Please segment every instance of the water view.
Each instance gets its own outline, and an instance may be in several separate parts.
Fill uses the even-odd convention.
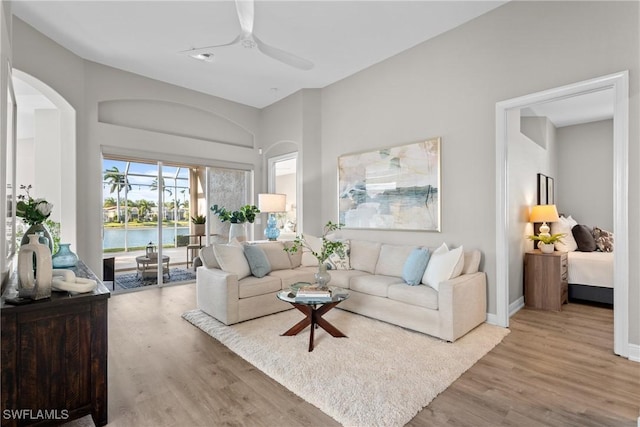
[[[152,227],[146,228],[130,228],[126,232],[124,228],[104,228],[103,249],[125,248],[125,236],[129,247],[143,247],[152,242],[157,245],[158,240],[157,229]],[[177,227],[177,230],[172,227],[162,227],[163,241],[163,245],[175,243],[175,235],[189,235],[189,227]]]

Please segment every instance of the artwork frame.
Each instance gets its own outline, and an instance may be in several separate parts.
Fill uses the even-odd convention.
[[[338,218],[343,227],[349,229],[366,229],[441,232],[441,137],[433,137],[428,139],[380,149],[342,155],[338,157]]]
[[[548,176],[538,172],[537,177],[537,204],[540,205],[555,204],[554,185],[554,179]]]

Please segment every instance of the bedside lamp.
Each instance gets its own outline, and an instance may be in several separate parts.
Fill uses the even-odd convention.
[[[258,195],[258,207],[261,212],[269,213],[269,218],[267,223],[267,227],[264,231],[266,237],[271,241],[276,241],[281,232],[277,227],[276,219],[274,214],[278,212],[286,212],[286,194],[281,194],[263,193]]]
[[[536,205],[532,207],[529,217],[529,222],[536,223],[542,223],[539,230],[539,236],[550,236],[549,232],[551,228],[545,223],[550,222],[555,222],[559,220],[559,216],[555,205]]]

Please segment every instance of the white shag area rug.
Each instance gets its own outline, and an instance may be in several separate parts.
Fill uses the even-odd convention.
[[[312,404],[345,426],[403,426],[475,363],[500,342],[509,333],[508,329],[486,324],[481,325],[454,343],[448,343],[429,336],[334,308],[323,317],[349,337],[336,339],[320,328],[315,331],[315,349],[308,353],[309,328],[293,337],[280,335],[304,317],[295,309],[229,326],[223,324],[199,310],[185,312],[182,317],[222,343],[250,363],[306,401]]]

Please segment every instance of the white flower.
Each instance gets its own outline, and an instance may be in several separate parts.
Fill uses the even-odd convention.
[[[36,210],[40,213],[45,217],[48,217],[52,211],[53,205],[52,203],[47,202],[43,199],[38,199],[36,202]]]

